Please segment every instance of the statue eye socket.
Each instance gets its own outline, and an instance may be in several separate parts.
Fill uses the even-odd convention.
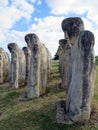
[[[34,36],[33,34],[32,38],[36,38],[35,34]]]
[[[80,25],[79,21],[76,21],[76,25],[79,26]]]
[[[29,42],[30,40],[28,36],[26,38],[26,42]]]

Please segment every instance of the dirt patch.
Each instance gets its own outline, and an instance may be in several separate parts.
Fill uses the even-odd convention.
[[[3,112],[0,112],[0,116],[2,116]]]
[[[97,111],[98,108],[93,105],[92,108],[92,109],[89,122],[90,125],[98,125],[98,109]]]

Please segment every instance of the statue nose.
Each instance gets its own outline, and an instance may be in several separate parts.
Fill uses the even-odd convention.
[[[73,28],[76,28],[77,26],[75,22],[73,25]]]
[[[30,48],[32,46],[32,42],[29,42],[28,46],[29,45]]]

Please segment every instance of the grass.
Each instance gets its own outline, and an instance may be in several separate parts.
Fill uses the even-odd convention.
[[[98,65],[98,56],[96,56],[95,59],[96,61],[96,65]]]
[[[7,92],[3,92],[3,87],[4,89],[7,85],[8,84],[0,85],[0,130],[98,130],[98,65],[96,68],[97,73],[96,73],[95,90],[94,97],[92,105],[93,109],[91,114],[91,118],[90,121],[85,124],[82,125],[78,124],[70,125],[58,124],[56,120],[56,111],[57,107],[56,106],[56,102],[60,99],[64,99],[65,97],[65,91],[64,89],[58,90],[60,89],[57,89],[60,82],[60,78],[58,70],[58,62],[56,61],[53,62],[53,67],[51,73],[51,75],[48,81],[47,86],[47,93],[44,95],[36,99],[28,101],[19,101],[18,98],[25,90],[24,88],[13,90]]]

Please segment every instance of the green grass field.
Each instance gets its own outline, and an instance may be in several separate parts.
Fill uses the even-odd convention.
[[[13,90],[7,92],[3,92],[3,90],[7,85],[8,84],[2,85],[0,85],[0,130],[98,130],[98,66],[96,66],[96,74],[95,89],[94,98],[92,103],[92,107],[91,118],[87,123],[82,125],[78,124],[70,125],[58,124],[56,120],[56,112],[57,108],[56,106],[56,102],[61,99],[64,99],[66,95],[65,94],[65,90],[63,89],[58,89],[58,85],[60,82],[60,78],[58,70],[58,62],[56,61],[53,62],[53,67],[51,72],[51,76],[47,84],[47,93],[44,95],[36,99],[28,101],[19,101],[18,98],[25,90],[24,88]]]

